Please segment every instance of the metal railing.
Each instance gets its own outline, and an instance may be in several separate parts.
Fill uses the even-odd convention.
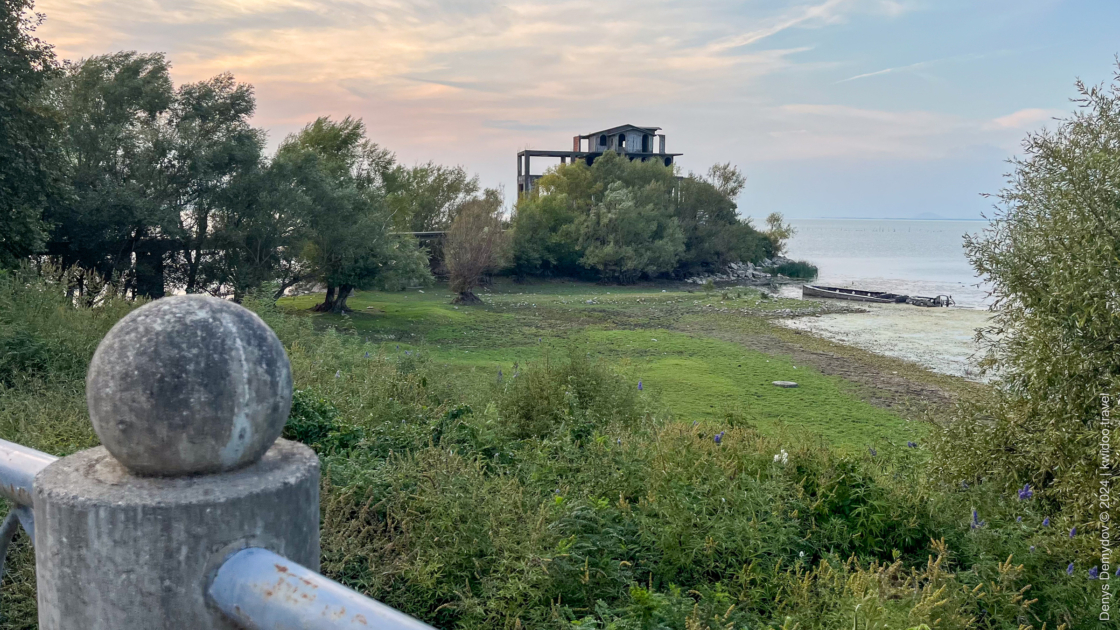
[[[332,630],[351,628],[390,630],[431,630],[430,626],[344,586],[267,549],[251,547],[237,551],[224,560],[205,589],[210,602],[231,621],[249,630],[283,629]],[[35,475],[59,458],[0,439],[0,496],[13,506],[0,528],[0,577],[9,543],[18,531],[17,523],[22,525],[34,543],[33,490]]]

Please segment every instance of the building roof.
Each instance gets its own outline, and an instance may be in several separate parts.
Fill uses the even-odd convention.
[[[630,124],[626,124],[599,131],[597,131],[584,135],[578,136],[581,138],[591,138],[601,134],[610,135],[616,134],[633,129],[652,134],[661,129],[660,127],[643,127]]]

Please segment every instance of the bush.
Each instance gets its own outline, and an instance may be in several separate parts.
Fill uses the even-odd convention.
[[[745,181],[737,169],[727,164],[714,167],[706,180],[692,175],[679,179],[671,168],[654,161],[632,161],[608,151],[588,166],[583,161],[550,169],[537,183],[533,192],[518,199],[511,225],[511,247],[515,275],[562,275],[627,283],[643,278],[676,277],[724,268],[730,263],[761,260],[772,253],[771,240],[738,217],[734,200]]]
[[[1101,444],[1106,414],[1120,388],[1120,356],[1115,345],[1120,336],[1120,316],[1115,289],[1120,280],[1120,66],[1113,86],[1088,88],[1078,82],[1081,109],[1052,130],[1030,135],[1025,142],[1025,158],[1013,160],[1015,170],[1001,195],[998,214],[980,237],[965,239],[970,262],[991,285],[995,297],[993,325],[980,333],[989,350],[983,365],[998,377],[993,395],[960,407],[955,421],[935,442],[941,478],[947,483],[992,483],[1009,493],[1029,482],[1042,499],[1065,511],[1071,524],[1097,521],[1100,478],[1120,473],[1116,458],[1102,461]]]
[[[591,360],[587,353],[574,347],[569,349],[566,361],[556,363],[547,356],[543,361],[529,365],[522,371],[515,371],[510,379],[501,386],[498,409],[501,420],[514,438],[544,437],[561,427],[566,427],[579,437],[587,437],[593,429],[612,423],[630,426],[641,416],[635,388],[619,378],[602,365]]]
[[[817,277],[818,273],[818,268],[810,263],[803,261],[791,261],[779,265],[770,269],[771,272],[785,276],[789,278],[811,280]]]
[[[1095,627],[1100,585],[1086,576],[1098,557],[1093,534],[1068,535],[1070,522],[1051,514],[1049,501],[1003,493],[996,484],[942,485],[928,478],[931,462],[924,448],[880,446],[878,453],[838,453],[799,433],[765,437],[732,412],[713,425],[668,417],[647,391],[579,348],[504,373],[502,380],[432,363],[423,352],[367,343],[343,330],[316,331],[309,317],[285,315],[270,302],[248,300],[285,343],[298,389],[285,435],[313,445],[322,460],[322,571],[329,576],[441,628],[684,628],[756,628],[917,627],[1006,629]],[[47,375],[0,386],[0,436],[61,455],[97,443],[84,414],[82,371],[66,367],[92,347],[123,310],[72,307],[56,284],[29,281],[2,294],[0,320],[66,350]],[[12,551],[0,598],[0,628],[31,628],[35,622],[33,551],[22,538]]]

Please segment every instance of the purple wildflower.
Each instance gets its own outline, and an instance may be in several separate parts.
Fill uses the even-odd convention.
[[[1021,523],[1022,521],[1022,516],[1017,516],[1016,521],[1017,523]]]
[[[1118,577],[1120,577],[1120,568],[1118,568],[1115,574]]]
[[[907,445],[909,448],[917,448],[918,446],[915,442],[911,441],[909,441],[908,440]]]
[[[1032,553],[1035,551],[1035,546],[1033,545],[1032,544],[1029,548],[1029,552]]]
[[[643,385],[641,380],[639,380],[637,388],[639,392],[643,390]]]
[[[1095,566],[1089,570],[1089,579],[1098,579],[1099,573],[1099,569]]]
[[[975,507],[972,511],[972,520],[970,524],[970,529],[977,529],[982,527],[986,525],[986,522],[979,519],[978,513]]]
[[[396,350],[398,350],[399,352],[400,346],[398,345],[400,344],[396,345]]]
[[[872,457],[876,457],[877,455],[877,451],[873,447],[869,447],[869,451]]]
[[[714,441],[716,444],[720,444],[722,440],[724,433],[722,430],[721,432],[715,435],[714,437]]]
[[[1021,501],[1028,500],[1033,497],[1033,492],[1030,487],[1030,483],[1024,485],[1024,487],[1018,491],[1018,496]]]
[[[1076,527],[1072,527],[1069,533],[1069,537],[1072,539],[1076,534]]]
[[[364,353],[364,358],[368,358],[370,357],[370,353],[368,351]]]
[[[1074,563],[1070,562],[1068,566],[1066,571],[1068,575],[1072,576],[1074,572]]]
[[[961,484],[962,489],[963,489],[967,490],[969,487],[968,483],[966,481],[962,481]]]
[[[497,376],[497,380],[500,384],[501,383],[503,379],[503,373],[501,369],[502,368],[499,368]]]
[[[1046,517],[1042,523],[1042,527],[1046,527],[1050,526],[1050,521],[1049,517]]]
[[[411,352],[409,351],[405,351],[405,355],[407,356],[411,355]]]

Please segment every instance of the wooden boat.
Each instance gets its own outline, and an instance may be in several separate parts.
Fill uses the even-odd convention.
[[[815,285],[803,285],[803,297],[827,298],[876,303],[905,303],[909,296],[890,293],[846,288],[830,287]]]

